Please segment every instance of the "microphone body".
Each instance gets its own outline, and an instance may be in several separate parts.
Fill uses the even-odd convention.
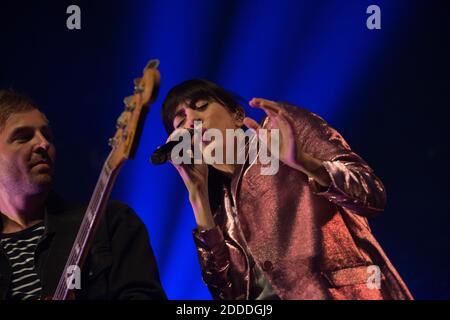
[[[176,141],[169,141],[155,150],[151,156],[151,160],[152,164],[157,165],[163,164],[171,160],[171,154],[173,149],[177,144],[182,142],[181,138],[180,140]],[[188,131],[191,137],[193,137],[194,131],[195,130],[190,128],[188,129],[183,129]]]

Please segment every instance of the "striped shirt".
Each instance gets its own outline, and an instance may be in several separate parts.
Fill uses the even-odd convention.
[[[39,299],[42,289],[40,281],[35,269],[34,253],[38,243],[44,232],[45,227],[43,221],[29,228],[18,232],[6,234],[0,234],[0,244],[1,248],[9,259],[11,270],[11,279],[10,284],[9,299],[18,300],[26,300]]]

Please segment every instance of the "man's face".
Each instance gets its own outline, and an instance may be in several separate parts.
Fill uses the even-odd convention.
[[[48,121],[40,111],[35,109],[27,112],[12,114],[7,120],[4,125],[0,130],[0,187],[10,192],[29,194],[39,193],[48,190],[53,180],[54,172],[55,148],[52,142],[52,136]]]

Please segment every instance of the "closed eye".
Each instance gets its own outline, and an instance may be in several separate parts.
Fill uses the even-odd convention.
[[[178,109],[180,110],[176,111],[173,117],[172,123],[174,127],[174,128],[178,128],[181,123],[181,121],[179,122],[180,118],[182,120],[185,115],[185,111],[182,109]]]
[[[39,130],[41,135],[45,138],[48,142],[53,143],[53,135],[51,130],[49,126],[45,126],[39,129],[36,129],[32,127],[25,126],[23,127],[19,127],[15,129],[14,130],[10,135],[8,139],[9,142],[11,143],[15,142],[20,143],[25,143],[31,140],[35,137],[36,133],[36,130]]]
[[[26,142],[32,139],[33,137],[33,135],[29,134],[21,134],[23,135],[18,135],[13,138],[13,140],[21,142]]]
[[[178,123],[175,127],[177,129],[185,122],[185,118],[184,118],[179,122]]]
[[[206,102],[204,103],[203,103],[197,106],[197,104],[195,108],[195,109],[201,111],[205,110],[208,107],[209,103],[210,102]]]
[[[182,109],[179,110],[179,111],[175,113],[174,118],[174,128],[177,129],[185,122],[185,111]],[[209,103],[208,101],[196,105],[195,103],[192,107],[192,105],[189,107],[197,111],[203,111],[208,107]],[[177,122],[180,117],[181,119],[181,121]]]
[[[21,128],[17,128],[11,135],[9,139],[9,141],[14,142],[12,141],[17,141],[21,143],[23,143],[33,139],[34,133],[34,132],[32,128],[24,127]]]

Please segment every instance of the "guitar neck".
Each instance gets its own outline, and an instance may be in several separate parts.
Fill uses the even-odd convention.
[[[105,162],[88,206],[82,221],[77,235],[75,241],[53,297],[42,297],[46,299],[50,298],[54,300],[66,300],[74,297],[73,284],[73,278],[82,268],[92,243],[96,231],[105,212],[112,188],[119,171],[125,160],[132,158],[136,150],[150,102],[154,102],[157,96],[160,82],[160,74],[157,68],[159,64],[159,60],[155,59],[149,61],[144,70],[142,78],[138,78],[134,80],[135,89],[135,93],[131,96],[124,98],[125,109],[117,120],[116,125],[116,131],[113,138],[110,139],[109,143],[112,149]]]
[[[113,169],[108,166],[110,154],[104,164],[91,199],[87,208],[74,243],[55,292],[53,296],[53,300],[67,300],[71,290],[68,286],[68,270],[74,266],[77,266],[81,270],[86,258],[98,227],[104,214],[115,181],[120,169],[120,165]]]

